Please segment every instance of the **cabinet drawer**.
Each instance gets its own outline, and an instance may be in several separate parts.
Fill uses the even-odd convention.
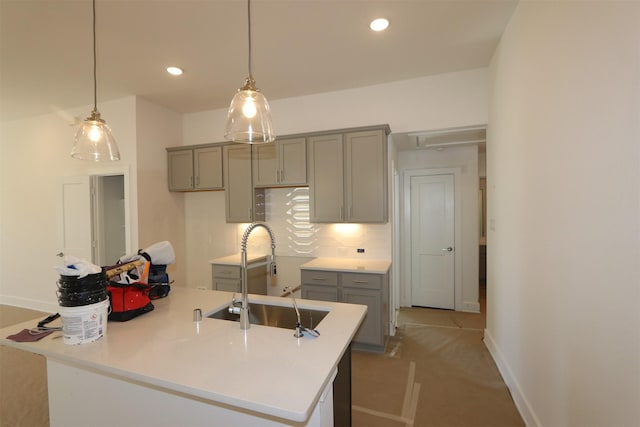
[[[217,265],[213,264],[213,276],[216,278],[230,278],[241,279],[241,269],[239,266],[221,265]]]
[[[325,301],[338,302],[338,289],[337,287],[321,285],[314,285],[304,284],[301,291],[303,299],[308,299],[312,300]]]
[[[241,284],[239,280],[231,279],[215,279],[214,284],[214,289],[219,291],[236,292],[241,292]]]
[[[337,286],[338,282],[338,273],[329,271],[306,270],[302,270],[301,277],[303,284],[317,284],[326,285]]]
[[[377,290],[382,289],[382,279],[381,275],[372,274],[344,273],[343,272],[341,285],[344,287],[373,289]]]

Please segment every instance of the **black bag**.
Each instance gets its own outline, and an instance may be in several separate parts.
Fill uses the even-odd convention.
[[[151,264],[148,277],[148,284],[152,286],[149,292],[149,299],[155,299],[162,298],[168,296],[170,289],[170,284],[169,277],[166,271],[166,265],[157,265]]]

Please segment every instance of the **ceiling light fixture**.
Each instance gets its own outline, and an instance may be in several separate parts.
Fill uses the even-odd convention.
[[[248,9],[248,76],[245,80],[244,86],[240,88],[233,98],[228,111],[225,134],[225,138],[234,142],[253,144],[271,143],[276,139],[272,125],[269,105],[267,100],[261,92],[257,89],[252,75],[251,50],[251,0],[247,1]]]
[[[176,76],[182,75],[183,74],[183,70],[181,68],[173,66],[170,66],[166,68],[166,71],[170,74]]]
[[[389,25],[389,21],[387,19],[383,18],[379,18],[372,21],[371,21],[370,25],[370,29],[377,32],[386,30],[387,29]]]
[[[96,45],[96,23],[95,0],[93,0],[93,69],[94,91],[94,107],[90,116],[80,126],[75,136],[75,141],[71,152],[71,156],[78,159],[98,161],[110,160],[111,161],[119,160],[120,156],[118,148],[110,129],[100,115],[97,108]]]

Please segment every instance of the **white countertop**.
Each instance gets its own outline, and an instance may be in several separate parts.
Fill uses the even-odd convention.
[[[144,383],[200,398],[295,421],[303,421],[308,418],[326,385],[331,381],[338,362],[354,335],[366,312],[366,306],[304,300],[298,300],[299,308],[328,308],[330,312],[316,327],[321,333],[320,337],[293,338],[293,330],[255,325],[243,332],[237,322],[206,318],[206,314],[228,305],[232,295],[226,292],[174,287],[167,298],[154,300],[155,310],[126,322],[109,322],[105,336],[95,342],[77,345],[64,344],[59,331],[36,342],[18,343],[4,337],[35,326],[34,320],[0,330],[0,343],[101,372]],[[250,301],[268,301],[274,304],[292,306],[289,298],[250,295]],[[192,320],[194,308],[202,308],[203,320],[197,323]]]
[[[210,260],[209,263],[211,264],[230,265],[241,266],[241,253],[236,253],[238,254],[231,255]],[[263,254],[255,255],[257,254],[247,254],[247,263],[249,264],[259,262],[266,261],[268,256]]]
[[[387,273],[391,265],[391,261],[385,260],[357,259],[349,258],[328,258],[320,257],[303,264],[299,267],[302,269],[338,271],[361,273],[383,274]]]

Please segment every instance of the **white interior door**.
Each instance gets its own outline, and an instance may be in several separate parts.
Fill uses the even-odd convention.
[[[410,186],[411,222],[411,305],[447,309],[455,309],[455,231],[454,174],[443,174],[441,175],[428,175],[412,176]]]
[[[92,257],[91,212],[91,206],[89,176],[63,177],[60,187],[59,234],[61,251],[65,254],[72,255],[79,258],[91,261]]]

